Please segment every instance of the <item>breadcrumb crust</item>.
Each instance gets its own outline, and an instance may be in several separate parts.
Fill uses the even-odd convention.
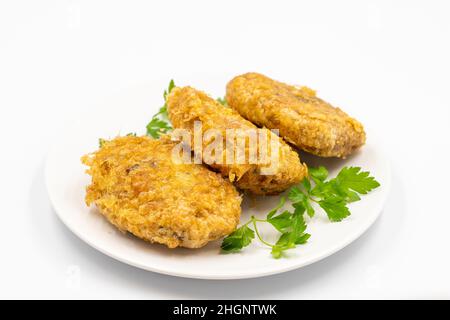
[[[269,165],[266,164],[252,164],[248,161],[242,164],[213,163],[209,165],[233,182],[242,190],[247,190],[255,194],[277,194],[300,182],[307,174],[307,166],[301,163],[298,154],[284,141],[266,129],[259,129],[252,123],[241,117],[236,111],[224,106],[203,92],[190,87],[177,87],[172,90],[167,99],[169,117],[174,127],[193,131],[194,121],[201,121],[203,132],[212,129],[220,130],[225,140],[229,139],[224,132],[228,129],[247,129],[258,130],[271,137],[279,147],[279,161],[274,174],[268,175],[262,175],[261,170]],[[203,140],[203,150],[211,142]],[[247,160],[249,151],[246,145]]]
[[[227,84],[226,99],[228,104],[245,118],[259,126],[271,129],[279,129],[281,137],[305,151],[323,157],[336,157],[345,158],[365,143],[365,133],[362,124],[342,111],[317,97],[315,91],[306,87],[300,88],[276,81],[257,73],[248,73],[236,77]]]
[[[144,240],[164,244],[170,248],[178,247],[199,248],[234,231],[239,221],[241,198],[233,185],[218,174],[209,170],[205,166],[196,164],[176,164],[172,162],[171,153],[176,142],[170,141],[170,137],[164,136],[157,140],[146,137],[125,136],[104,142],[103,146],[97,151],[82,157],[82,162],[89,167],[86,172],[92,177],[92,183],[87,187],[86,200],[87,205],[95,204],[103,215],[120,230],[127,231]]]

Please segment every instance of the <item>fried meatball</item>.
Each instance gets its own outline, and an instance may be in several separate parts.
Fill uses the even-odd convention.
[[[204,93],[190,87],[175,87],[167,98],[167,102],[169,118],[175,128],[186,129],[193,133],[195,121],[200,121],[202,126],[202,134],[212,128],[219,131],[224,139],[223,145],[234,145],[235,151],[245,155],[246,161],[242,162],[232,161],[227,161],[225,151],[219,157],[222,161],[210,161],[203,152],[203,161],[233,182],[242,190],[247,190],[255,194],[277,194],[287,189],[291,186],[301,181],[307,174],[307,166],[301,163],[298,154],[287,144],[275,134],[266,129],[258,129],[255,125],[241,117],[237,112],[221,104]],[[250,162],[250,156],[260,159],[262,154],[260,147],[264,145],[257,139],[258,147],[254,149],[250,148],[247,137],[244,150],[239,151],[236,144],[227,132],[232,130],[253,131],[258,135],[267,137],[268,143],[267,149],[268,161]],[[211,140],[204,137],[202,141],[203,151],[210,144]],[[269,156],[278,149],[278,159]],[[272,168],[271,172],[264,172],[268,168]]]
[[[228,104],[245,118],[259,126],[266,127],[270,129],[279,129],[280,136],[305,151],[323,157],[337,157],[344,158],[350,154],[365,143],[365,133],[362,124],[342,111],[317,97],[315,91],[305,87],[300,88],[279,82],[257,73],[248,73],[236,77],[227,84],[226,99]]]
[[[92,182],[87,188],[86,205],[95,204],[103,215],[114,225],[122,231],[127,231],[147,241],[164,244],[170,248],[178,247],[199,248],[234,231],[239,221],[241,198],[233,185],[218,174],[199,164],[177,164],[172,161],[172,150],[176,144],[166,136],[156,140],[146,137],[124,136],[105,142],[99,150],[82,158],[82,162],[90,168],[86,172],[92,176]]]

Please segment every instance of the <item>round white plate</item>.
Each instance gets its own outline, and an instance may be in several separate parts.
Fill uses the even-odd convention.
[[[381,183],[381,187],[362,197],[361,201],[351,204],[350,208],[352,215],[341,223],[330,223],[320,208],[316,210],[316,216],[309,222],[307,231],[312,235],[307,244],[299,246],[287,252],[287,257],[276,260],[271,257],[270,250],[256,241],[240,253],[224,254],[220,252],[220,241],[211,243],[204,248],[193,250],[181,248],[171,250],[161,245],[147,243],[130,235],[119,232],[100,215],[94,207],[88,208],[84,202],[85,188],[89,183],[89,176],[84,173],[85,168],[80,161],[81,156],[98,148],[99,137],[107,138],[130,132],[144,133],[146,124],[161,104],[161,93],[165,86],[165,80],[156,84],[125,91],[73,119],[71,127],[61,134],[47,157],[46,170],[46,182],[52,204],[57,214],[66,226],[79,237],[94,248],[118,260],[137,267],[151,271],[175,276],[208,279],[233,279],[259,277],[284,272],[305,266],[331,255],[349,244],[356,239],[370,227],[379,215],[389,189],[390,177],[389,163],[383,155],[382,144],[375,142],[370,134],[367,144],[357,153],[346,160],[330,159],[320,159],[303,154],[302,159],[312,165],[323,164],[330,170],[330,176],[334,176],[342,166],[359,166],[368,171]],[[253,199],[244,198],[241,221],[246,221],[250,215],[265,216],[279,200],[278,195]],[[269,227],[262,227],[262,234],[270,241],[274,241],[277,233]],[[207,89],[206,84],[193,84],[192,85]],[[216,88],[221,88],[223,83],[218,83]],[[220,95],[220,90],[212,93]]]

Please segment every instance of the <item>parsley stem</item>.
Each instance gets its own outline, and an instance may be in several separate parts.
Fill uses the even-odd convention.
[[[253,216],[252,216],[250,221],[248,222],[253,222],[254,229],[257,236],[260,241],[264,244],[270,247],[273,247],[273,245],[269,243],[262,239],[262,238],[257,228],[257,226],[256,222],[261,220],[257,219]],[[265,222],[264,221],[264,220],[261,221]]]
[[[248,226],[251,222],[252,223],[253,220],[251,218],[250,220],[246,222],[246,223],[241,226],[242,227]]]
[[[245,223],[246,224],[241,225],[241,227],[246,226],[247,226],[252,223],[254,222],[252,221],[261,222],[267,222],[267,220],[265,219],[258,219],[253,216],[251,216],[250,220]]]

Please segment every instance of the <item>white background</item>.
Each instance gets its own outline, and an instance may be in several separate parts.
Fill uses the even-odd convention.
[[[449,198],[450,76],[450,7],[447,1],[205,1],[62,1],[0,1],[0,91],[1,169],[0,298],[145,298],[149,299],[222,298],[280,299],[309,298],[450,298],[450,211],[447,203]],[[365,235],[343,250],[327,259],[296,271],[266,278],[225,282],[182,279],[154,274],[125,265],[101,254],[79,240],[58,220],[49,203],[44,182],[43,165],[52,141],[76,115],[89,110],[118,92],[158,80],[165,84],[171,78],[187,80],[190,75],[207,83],[208,75],[223,74],[226,79],[246,71],[257,71],[287,82],[304,84],[319,90],[319,95],[347,110],[364,123],[369,133],[379,136],[391,158],[393,173],[392,190],[381,217]],[[132,106],[124,106],[124,114],[132,111]]]

